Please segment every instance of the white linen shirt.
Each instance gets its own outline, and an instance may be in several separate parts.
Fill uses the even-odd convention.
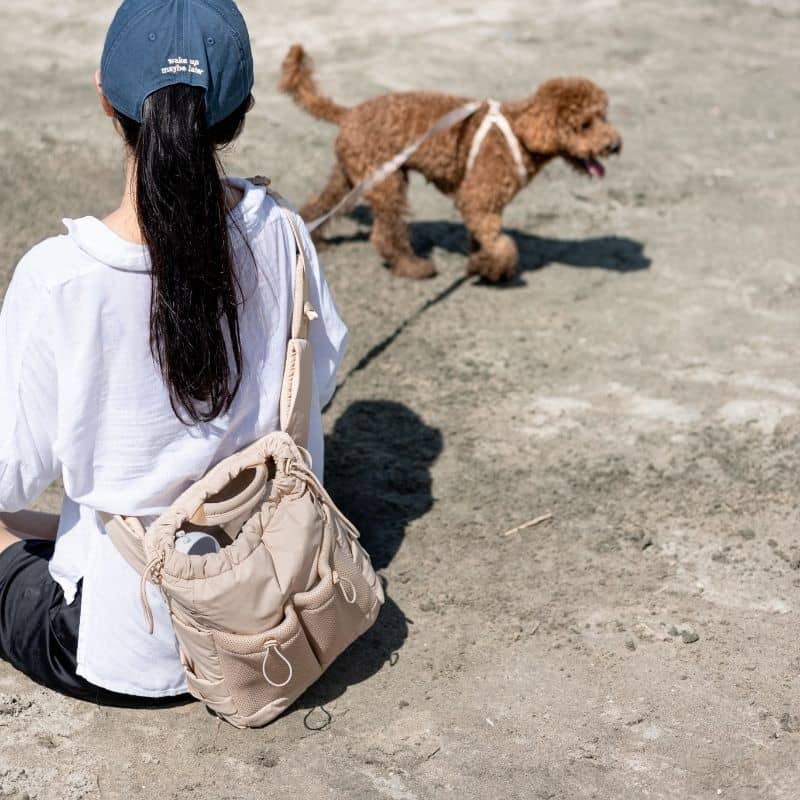
[[[50,574],[62,586],[67,603],[73,602],[79,582],[83,581],[77,657],[77,673],[96,685],[122,693],[154,697],[185,693],[186,685],[169,616],[159,590],[148,583],[148,596],[155,619],[154,635],[147,634],[138,593],[139,576],[113,546],[100,521],[98,511],[143,517],[146,525],[191,484],[222,459],[279,427],[279,402],[286,343],[290,333],[296,245],[280,209],[263,188],[237,178],[226,179],[244,195],[228,217],[243,300],[238,317],[244,362],[241,383],[229,411],[210,422],[186,426],[175,417],[164,382],[149,348],[150,275],[147,247],[123,240],[95,217],[63,220],[69,233],[47,239],[34,247],[19,261],[6,294],[0,317],[0,511],[14,511],[27,507],[58,475],[62,475],[65,493]],[[307,254],[311,302],[320,316],[309,329],[314,358],[314,386],[309,447],[316,473],[321,476],[323,449],[321,410],[331,397],[348,338],[302,221],[297,215]]]

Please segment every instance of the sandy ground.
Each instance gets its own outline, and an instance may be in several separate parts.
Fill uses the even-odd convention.
[[[607,88],[626,149],[595,184],[554,163],[507,209],[506,224],[519,241],[525,268],[518,284],[502,290],[463,281],[465,234],[448,200],[420,181],[413,183],[415,245],[435,257],[441,274],[424,284],[393,279],[369,245],[365,214],[337,222],[323,260],[354,342],[327,418],[329,488],[358,523],[388,585],[389,600],[378,622],[287,715],[262,731],[238,731],[214,721],[198,703],[162,713],[104,710],[55,696],[0,664],[0,798],[86,798],[426,798],[797,798],[800,794],[800,534],[797,503],[800,436],[800,380],[797,376],[800,178],[796,47],[800,31],[797,0],[664,3],[579,0],[568,3],[358,2],[270,4],[244,2],[257,60],[257,105],[228,166],[232,174],[268,173],[297,202],[325,181],[335,129],[306,117],[273,89],[278,63],[291,40],[303,41],[316,57],[324,85],[339,100],[351,103],[384,90],[439,87],[474,96],[519,97],[553,74],[585,74]],[[4,0],[0,45],[0,261],[5,282],[17,259],[34,242],[59,232],[61,216],[101,215],[112,208],[122,187],[120,146],[97,109],[90,83],[112,4]],[[506,536],[502,532],[546,512],[553,521]],[[55,508],[59,491],[53,488],[39,505]]]

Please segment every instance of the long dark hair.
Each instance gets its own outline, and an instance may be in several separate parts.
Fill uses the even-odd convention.
[[[135,156],[135,205],[140,231],[149,252],[151,270],[150,349],[164,379],[175,415],[187,424],[209,421],[229,409],[241,381],[242,355],[238,317],[240,295],[228,226],[227,203],[218,151],[238,136],[253,98],[249,98],[227,118],[210,127],[206,124],[204,89],[176,83],[152,93],[144,101],[141,124],[116,112],[125,141]]]

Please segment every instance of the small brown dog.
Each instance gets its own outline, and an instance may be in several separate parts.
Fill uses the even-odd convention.
[[[588,176],[603,177],[604,169],[597,158],[621,152],[622,141],[618,132],[606,122],[607,93],[585,78],[557,78],[546,81],[527,99],[501,104],[500,109],[520,147],[514,147],[497,126],[490,127],[470,169],[468,163],[472,142],[489,107],[485,104],[465,120],[427,140],[400,169],[368,191],[365,196],[373,212],[372,242],[396,275],[421,278],[436,274],[432,262],[414,255],[406,222],[408,170],[420,172],[443,193],[453,198],[471,236],[468,272],[494,282],[514,277],[518,263],[518,250],[512,238],[502,232],[501,212],[523,186],[527,184],[549,160],[559,156]],[[309,221],[323,215],[340,201],[352,187],[427,131],[441,117],[469,100],[436,92],[393,93],[377,97],[349,109],[322,95],[314,82],[311,64],[301,45],[293,45],[283,62],[280,89],[292,95],[297,104],[313,115],[341,126],[335,145],[337,163],[326,187],[303,206],[300,214]]]

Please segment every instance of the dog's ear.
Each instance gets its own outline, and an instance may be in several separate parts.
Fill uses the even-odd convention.
[[[568,147],[570,141],[588,110],[603,111],[607,106],[608,98],[604,91],[587,79],[579,77],[552,78],[542,83],[533,95],[525,101],[513,105],[515,120],[514,130],[529,151],[548,156],[556,155]]]
[[[530,152],[545,156],[553,156],[559,152],[561,144],[560,128],[558,116],[550,105],[542,102],[538,92],[525,100],[509,105],[508,114],[515,134],[522,142],[525,148]]]

